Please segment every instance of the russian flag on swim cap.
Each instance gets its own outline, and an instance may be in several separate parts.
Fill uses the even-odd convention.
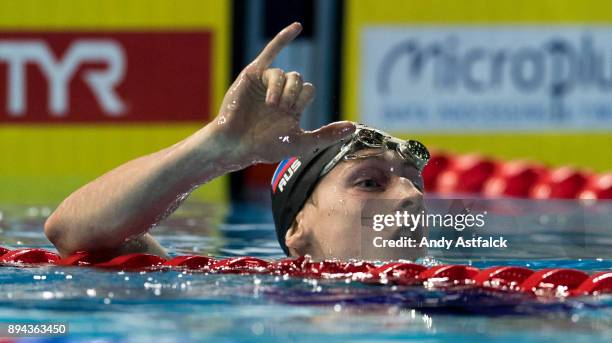
[[[279,182],[286,171],[292,164],[297,158],[298,157],[291,157],[280,162],[275,171],[272,178],[271,183],[272,191],[275,192]]]

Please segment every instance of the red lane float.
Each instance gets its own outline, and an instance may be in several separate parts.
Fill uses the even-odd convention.
[[[162,264],[163,266],[174,267],[183,267],[187,269],[199,269],[213,265],[217,261],[213,258],[204,256],[191,256],[187,255],[185,256],[178,256],[172,259],[167,261]]]
[[[421,284],[423,281],[419,279],[419,275],[427,269],[425,266],[412,263],[393,262],[377,267],[372,267],[368,272],[367,277],[362,280],[363,282],[375,284],[383,284],[412,285]]]
[[[503,266],[499,267],[491,267],[483,270],[479,273],[473,279],[476,284],[481,286],[498,289],[507,290],[519,290],[518,287],[530,276],[534,273],[534,271],[524,267],[512,266]]]
[[[264,273],[269,271],[268,267],[270,266],[270,263],[264,260],[258,258],[252,257],[239,257],[235,258],[231,258],[217,261],[212,265],[210,269],[214,271],[218,271],[230,273]]]
[[[61,259],[58,255],[43,249],[37,249],[18,249],[6,252],[0,257],[0,263],[17,263],[30,264],[51,263],[56,263]]]
[[[612,199],[612,173],[609,173],[601,175],[595,175],[591,176],[585,187],[578,196],[581,199]]]
[[[154,255],[137,253],[119,256],[111,259],[83,252],[78,252],[61,260],[58,255],[43,249],[23,249],[11,250],[0,247],[0,266],[34,266],[44,264],[51,264],[59,266],[86,266],[111,270],[140,271],[151,271],[171,269],[188,270],[196,272],[287,275],[297,277],[324,278],[328,279],[345,278],[372,284],[388,284],[404,286],[423,286],[435,288],[450,289],[454,287],[479,287],[504,291],[522,292],[540,297],[612,294],[612,271],[603,271],[590,276],[585,272],[573,269],[551,268],[537,271],[517,266],[503,266],[487,268],[482,270],[468,265],[440,265],[427,268],[420,264],[393,262],[379,266],[368,262],[312,261],[305,257],[292,258],[275,261],[268,261],[253,257],[238,257],[219,260],[204,256],[180,256],[167,260]]]
[[[417,264],[411,263],[392,262],[370,270],[373,276],[379,277],[383,277],[391,279],[396,278],[412,278],[416,279],[419,275],[427,269],[425,266]]]
[[[463,265],[440,265],[438,266],[431,267],[423,271],[418,275],[418,279],[425,280],[433,280],[446,283],[469,283],[479,273],[479,269],[474,267]]]
[[[576,296],[580,296],[585,295],[612,293],[612,272],[608,271],[609,272],[601,272],[593,275],[583,282],[577,287],[572,291],[572,295]]]
[[[490,197],[528,197],[533,187],[543,174],[545,170],[543,166],[538,165],[524,161],[512,161],[501,164],[493,176],[486,181],[483,190],[483,195]]]
[[[159,256],[148,254],[137,253],[128,254],[116,257],[111,260],[110,261],[96,264],[93,266],[100,268],[118,269],[133,270],[143,270],[150,269],[161,266],[167,261]]]
[[[452,194],[459,193],[480,193],[485,183],[493,174],[496,168],[495,162],[489,159],[476,155],[464,155],[453,158],[448,165],[447,169],[442,171],[438,177],[436,191],[442,193]]]
[[[348,273],[366,273],[376,268],[377,267],[373,264],[368,262],[363,261],[351,263],[347,262],[343,266],[344,271]]]
[[[449,157],[443,154],[433,154],[430,159],[427,165],[422,174],[425,187],[425,190],[430,191],[436,192],[438,188],[438,179],[441,173],[447,169],[449,165],[450,161]]]
[[[297,258],[288,258],[280,260],[273,264],[273,269],[276,273],[281,274],[288,274],[293,275],[303,270],[304,266],[307,261],[305,257],[302,256]]]
[[[589,176],[586,172],[580,171],[570,167],[560,167],[545,173],[531,191],[531,197],[537,199],[572,199],[577,197],[581,191],[587,184]]]
[[[520,290],[524,292],[530,292],[539,295],[555,295],[560,293],[558,292],[571,292],[575,289],[581,286],[582,283],[589,279],[589,275],[584,272],[575,269],[553,268],[549,268],[534,272],[524,281],[520,284]]]
[[[463,155],[453,155],[441,152],[433,152],[430,161],[423,172],[423,179],[427,191],[443,194],[474,194],[489,197],[512,197],[542,199],[595,199],[599,200],[612,199],[612,172],[596,175],[590,172],[566,166],[549,169],[537,163],[525,161],[499,161],[473,154]]]
[[[331,274],[342,274],[347,273],[342,263],[338,261],[323,261],[319,262],[306,262],[303,269],[307,275]]]
[[[78,251],[71,255],[56,262],[57,265],[66,266],[84,266],[93,265],[109,261],[113,256],[106,256],[102,254],[93,254],[83,251]]]

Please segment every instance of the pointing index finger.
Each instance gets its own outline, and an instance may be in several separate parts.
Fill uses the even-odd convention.
[[[258,70],[262,71],[269,67],[280,51],[298,36],[302,30],[302,24],[295,22],[286,27],[275,36],[266,46],[255,60],[254,62],[256,65]]]

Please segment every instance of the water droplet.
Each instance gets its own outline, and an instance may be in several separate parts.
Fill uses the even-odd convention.
[[[226,120],[225,116],[220,116],[218,119],[217,123],[218,125],[222,125],[226,123]]]
[[[235,110],[237,107],[237,102],[238,101],[234,100],[229,104],[227,105],[227,109],[231,111]]]

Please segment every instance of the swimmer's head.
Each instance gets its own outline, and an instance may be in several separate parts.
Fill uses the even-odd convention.
[[[405,258],[410,259],[421,256],[424,252],[417,249],[379,249],[372,253],[366,253],[362,247],[362,220],[365,203],[370,204],[368,211],[372,211],[372,200],[382,200],[380,212],[385,213],[397,210],[416,212],[423,210],[423,182],[421,173],[429,157],[427,149],[417,141],[403,141],[380,131],[359,124],[355,133],[350,137],[322,150],[303,156],[290,158],[281,162],[274,173],[271,185],[272,207],[278,241],[287,255],[294,256],[309,254],[316,259],[332,258],[389,259]],[[418,230],[412,235],[422,235],[424,231]],[[392,208],[381,208],[390,204]]]

